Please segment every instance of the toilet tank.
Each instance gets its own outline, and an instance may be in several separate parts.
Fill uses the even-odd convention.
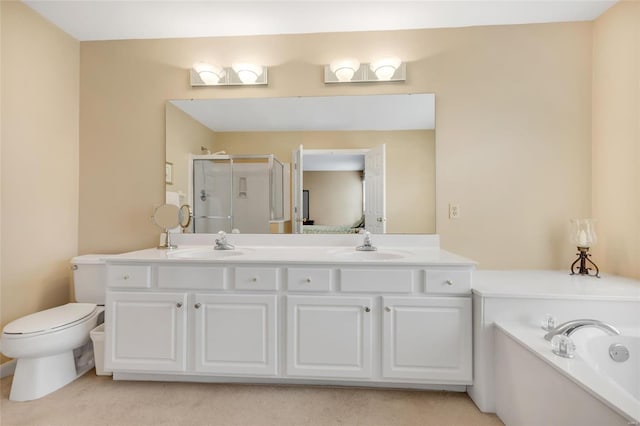
[[[83,255],[72,258],[73,279],[75,296],[75,302],[93,303],[101,305],[105,304],[106,276],[106,267],[105,258],[116,256],[117,255]]]

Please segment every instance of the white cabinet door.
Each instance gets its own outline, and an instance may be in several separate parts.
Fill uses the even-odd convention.
[[[472,383],[471,312],[471,299],[466,297],[409,298],[383,297],[383,377],[450,383],[468,384]]]
[[[195,370],[201,372],[241,375],[277,375],[277,324],[276,320],[277,310],[277,295],[224,295],[196,294],[194,299],[195,317]]]
[[[287,296],[287,347],[286,374],[290,376],[318,377],[323,378],[372,378],[372,345],[371,341],[373,308],[371,298],[363,297],[331,297]]]
[[[105,342],[105,363],[107,369],[121,370],[176,372],[184,371],[186,366],[186,293],[113,292],[107,292],[105,322],[106,335]]]

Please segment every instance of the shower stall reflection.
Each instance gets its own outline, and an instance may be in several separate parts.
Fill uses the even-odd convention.
[[[289,191],[288,173],[284,172],[286,168],[274,155],[193,155],[192,159],[190,191],[194,213],[193,231],[197,233],[216,233],[221,230],[228,232],[235,230],[244,233],[271,233],[271,225],[286,221],[289,207],[285,206],[286,196],[285,191]]]

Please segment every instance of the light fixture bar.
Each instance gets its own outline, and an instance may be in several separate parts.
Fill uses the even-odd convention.
[[[237,86],[260,85],[268,85],[268,68],[264,66],[261,67],[262,72],[258,75],[255,76],[255,81],[250,81],[246,82],[240,79],[240,74],[242,74],[244,70],[235,71],[232,67],[227,67],[221,68],[224,70],[224,74],[217,83],[207,83],[194,68],[190,68],[190,83],[192,87],[207,86]],[[255,70],[246,70],[246,72],[251,72]]]
[[[406,64],[402,62],[389,79],[379,79],[373,71],[372,71],[369,63],[362,63],[358,69],[355,72],[350,80],[344,81],[339,80],[335,73],[331,69],[331,65],[324,65],[324,83],[328,84],[339,83],[355,83],[378,82],[389,82],[406,81]]]

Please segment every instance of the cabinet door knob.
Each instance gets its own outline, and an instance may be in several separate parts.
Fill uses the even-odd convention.
[[[452,286],[454,284],[452,280],[446,280],[445,283],[450,286]]]
[[[364,311],[368,313],[371,310],[370,307],[366,306],[364,307]]]
[[[181,308],[183,305],[183,303],[181,302],[177,302],[176,305],[177,308]]]
[[[193,306],[197,309],[199,309],[201,307],[201,303],[197,303]]]
[[[385,309],[386,312],[391,312],[391,308],[388,306],[386,306]]]
[[[311,283],[312,281],[313,280],[309,277],[307,277],[305,281],[308,283]]]
[[[130,276],[129,274],[124,274],[122,278],[124,279],[122,280],[127,280],[131,277]]]
[[[253,277],[251,281],[253,282],[257,282],[258,281],[258,277]]]

